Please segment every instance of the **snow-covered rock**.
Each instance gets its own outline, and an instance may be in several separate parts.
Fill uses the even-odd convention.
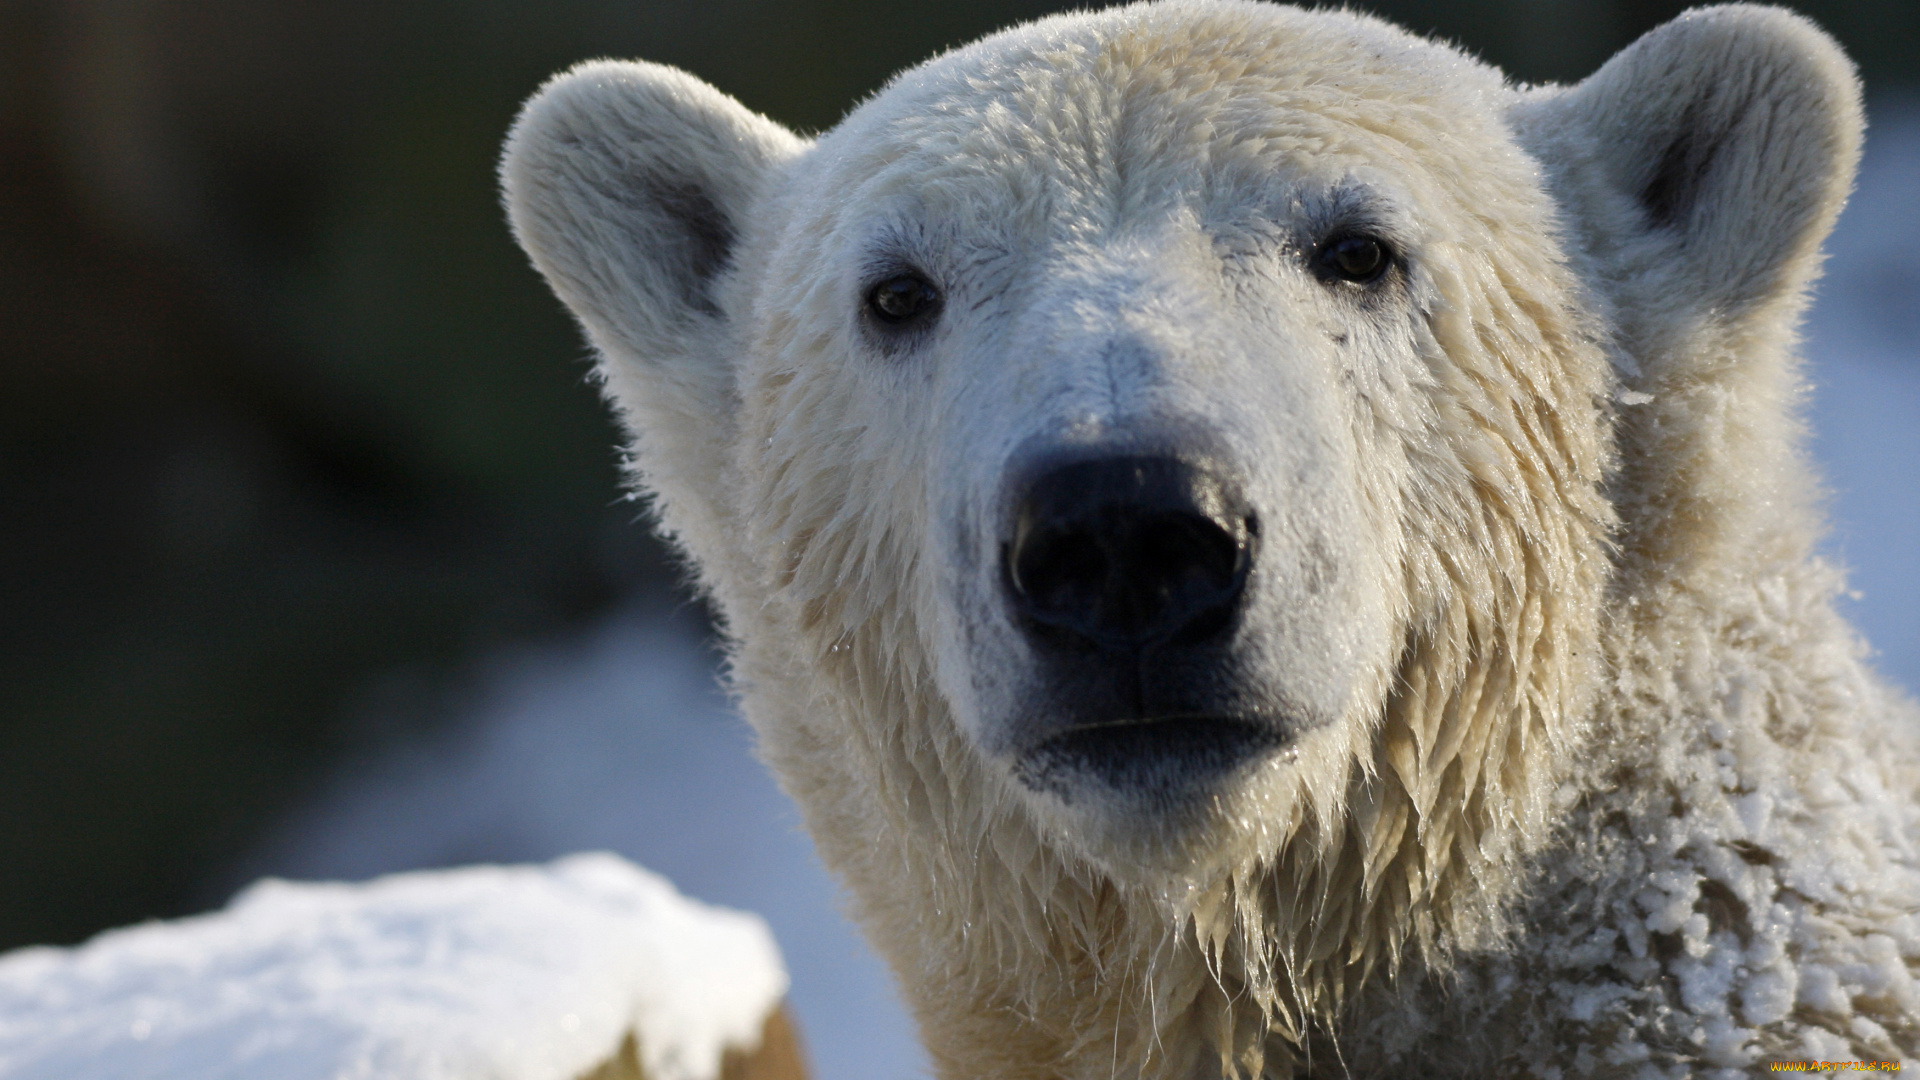
[[[903,1080],[930,1075],[911,1022],[888,973],[840,909],[839,894],[800,828],[797,812],[753,753],[751,732],[729,703],[716,676],[717,653],[702,646],[696,625],[639,605],[571,637],[481,656],[445,700],[446,723],[405,723],[406,714],[379,712],[377,693],[353,722],[366,731],[404,732],[344,762],[312,803],[276,826],[267,839],[208,888],[210,902],[261,876],[353,881],[416,868],[475,862],[541,862],[578,850],[611,850],[668,877],[691,898],[761,913],[779,941],[793,984],[783,1005],[805,1036],[813,1074],[838,1080]]]
[[[0,957],[0,1079],[29,1080],[573,1080],[613,1058],[632,1033],[648,1080],[715,1080],[725,1049],[753,1050],[787,987],[787,975],[766,924],[754,915],[702,905],[679,895],[667,881],[610,854],[585,854],[533,867],[482,867],[395,875],[356,885],[261,881],[214,914],[111,931],[75,948],[29,948]]]

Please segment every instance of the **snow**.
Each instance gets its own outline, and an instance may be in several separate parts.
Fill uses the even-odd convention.
[[[614,1056],[626,1034],[635,1031],[647,1075],[658,1080],[716,1080],[725,1047],[752,1047],[788,983],[769,930],[755,915],[703,906],[680,896],[667,881],[608,854],[584,854],[541,867],[485,867],[394,875],[360,885],[260,881],[218,913],[108,932],[75,949],[24,949],[0,958],[0,1076],[18,1080],[572,1080]]]
[[[790,803],[752,753],[751,735],[718,688],[715,658],[684,626],[628,611],[577,638],[494,658],[485,665],[457,720],[432,737],[396,746],[344,770],[331,787],[234,873],[236,883],[266,873],[299,878],[362,878],[395,870],[478,861],[535,861],[582,849],[614,850],[670,878],[691,897],[762,913],[779,941],[794,979],[788,1002],[816,1075],[824,1080],[899,1080],[928,1072],[909,1019],[885,970],[838,908],[838,891],[817,859]]]

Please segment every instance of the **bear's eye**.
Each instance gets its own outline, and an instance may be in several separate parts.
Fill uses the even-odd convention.
[[[1381,277],[1391,265],[1391,251],[1384,242],[1374,237],[1354,234],[1342,234],[1334,237],[1321,246],[1315,258],[1319,270],[1327,277],[1360,285],[1370,284]]]
[[[887,278],[872,286],[866,297],[867,308],[879,322],[896,326],[930,319],[940,306],[940,294],[934,286],[916,273],[901,273]]]

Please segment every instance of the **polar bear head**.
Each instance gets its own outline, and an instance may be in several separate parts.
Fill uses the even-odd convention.
[[[1127,1008],[1085,984],[1144,982],[1155,1017],[1207,1015],[1222,1062],[1257,1060],[1270,1029],[1291,1037],[1411,953],[1434,959],[1493,930],[1517,860],[1551,831],[1554,792],[1593,702],[1609,599],[1627,555],[1674,531],[1689,480],[1647,440],[1622,444],[1622,406],[1726,340],[1789,324],[1857,146],[1857,103],[1846,61],[1806,23],[1768,8],[1709,9],[1657,31],[1578,88],[1519,88],[1458,52],[1360,16],[1224,0],[1176,0],[1039,21],[907,71],[817,141],[800,138],[680,71],[644,63],[585,63],[542,89],[514,128],[502,172],[515,233],[597,346],[606,387],[631,432],[633,473],[716,602],[735,645],[735,682],[765,752],[917,1002],[930,1033],[1000,1009],[1048,1030],[1118,1033]],[[1011,1056],[1067,1052],[996,1034]]]

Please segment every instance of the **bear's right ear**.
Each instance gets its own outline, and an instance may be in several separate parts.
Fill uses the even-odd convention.
[[[794,134],[684,71],[649,62],[588,61],[550,80],[523,108],[506,142],[501,171],[504,198],[515,235],[550,284],[600,344],[625,344],[646,358],[669,352],[698,319],[718,314],[710,286],[728,261],[732,246],[769,167],[795,154],[803,144]]]
[[[506,142],[501,168],[503,196],[515,237],[597,347],[608,390],[636,442],[636,463],[645,486],[657,493],[667,529],[695,548],[714,507],[698,506],[714,489],[732,419],[733,376],[717,289],[760,192],[779,164],[800,152],[805,141],[702,81],[674,68],[642,62],[590,61],[553,78],[524,106]]]

